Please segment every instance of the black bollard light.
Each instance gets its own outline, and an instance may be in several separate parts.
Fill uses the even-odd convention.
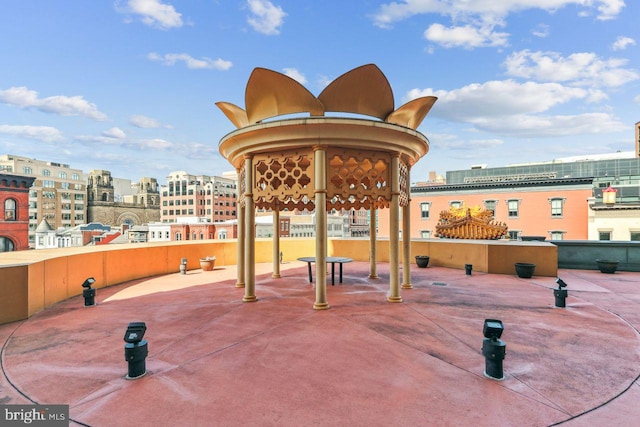
[[[483,334],[485,338],[483,340],[482,353],[485,358],[485,370],[484,375],[490,378],[500,380],[504,379],[503,368],[503,363],[506,353],[506,343],[500,339],[504,328],[502,322],[496,319],[485,319],[483,329]]]
[[[142,339],[146,331],[146,324],[143,322],[130,322],[124,335],[125,347],[125,359],[128,364],[128,373],[126,377],[128,379],[134,379],[142,377],[146,374],[146,358],[148,354],[148,342]]]
[[[95,305],[95,300],[96,290],[90,286],[96,281],[93,277],[90,277],[85,280],[82,285],[83,289],[84,305],[86,307]]]
[[[566,299],[568,295],[567,289],[562,289],[568,286],[562,279],[558,278],[557,277],[556,282],[558,284],[558,288],[554,288],[553,291],[555,299],[555,306],[561,308],[566,307]]]
[[[472,276],[472,264],[465,264],[465,274],[470,276],[471,274]]]

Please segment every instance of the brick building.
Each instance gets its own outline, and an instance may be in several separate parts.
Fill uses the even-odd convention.
[[[0,252],[5,252],[19,250],[24,250],[29,248],[29,189],[36,178],[5,173],[0,173]]]
[[[232,178],[190,174],[184,171],[171,172],[167,179],[167,186],[163,186],[161,192],[161,222],[176,223],[180,217],[202,217],[213,223],[228,221],[236,218],[237,188],[237,181]]]

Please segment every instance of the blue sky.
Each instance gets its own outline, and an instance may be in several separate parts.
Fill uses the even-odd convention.
[[[640,1],[625,0],[398,0],[394,2],[367,0],[188,0],[3,0],[0,6],[0,154],[14,154],[63,163],[82,170],[107,169],[116,177],[136,181],[143,176],[156,177],[163,185],[170,171],[185,170],[194,174],[218,175],[232,168],[218,152],[218,141],[235,128],[213,103],[226,100],[244,108],[244,89],[253,68],[262,67],[290,75],[317,96],[331,80],[360,65],[375,63],[387,77],[394,92],[396,108],[414,98],[431,94],[440,97],[419,128],[431,141],[430,151],[412,170],[412,181],[427,179],[429,171],[441,173],[486,163],[489,167],[635,149],[633,124],[640,120],[640,26]]]

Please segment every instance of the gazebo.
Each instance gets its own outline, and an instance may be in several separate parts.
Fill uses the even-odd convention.
[[[389,260],[390,264],[389,302],[401,302],[399,272],[400,250],[400,207],[402,207],[403,288],[411,288],[410,263],[410,168],[429,151],[428,139],[416,130],[437,99],[431,96],[414,99],[395,110],[393,93],[385,76],[375,64],[369,64],[354,69],[337,78],[316,97],[295,80],[283,74],[263,68],[255,68],[248,81],[245,94],[245,109],[226,102],[215,103],[238,129],[221,138],[219,152],[236,168],[239,183],[238,222],[237,287],[245,287],[243,302],[256,301],[255,288],[255,209],[271,210],[273,214],[273,278],[279,277],[279,212],[285,210],[315,211],[316,298],[313,309],[328,309],[326,281],[327,235],[327,210],[370,209],[370,278],[376,278],[376,209],[390,208]],[[340,117],[326,117],[327,112],[342,113]]]

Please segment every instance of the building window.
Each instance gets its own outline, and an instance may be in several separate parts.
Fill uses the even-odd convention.
[[[79,174],[76,173],[72,173],[72,180],[78,180],[80,179]]]
[[[462,202],[460,201],[451,201],[450,203],[450,207],[453,208],[460,208],[462,206]]]
[[[566,233],[563,231],[551,231],[550,234],[550,239],[553,240],[563,240],[563,235]]]
[[[486,210],[491,212],[492,216],[496,217],[495,216],[495,214],[497,202],[496,200],[485,200],[484,202],[484,206]]]
[[[509,239],[514,240],[518,240],[520,237],[521,231],[517,230],[509,230],[508,233]]]
[[[54,188],[55,186],[55,184],[53,180],[43,180],[42,183],[42,187],[47,188]]]
[[[43,169],[42,171],[42,175],[47,177],[51,175],[51,174],[50,170],[47,169]]]
[[[7,199],[6,201],[5,199],[4,210],[4,220],[7,221],[16,221],[17,216],[16,215],[16,201],[13,199]]]
[[[424,219],[429,219],[430,206],[431,204],[430,202],[420,203],[421,213],[421,218]]]
[[[631,231],[630,234],[630,240],[633,241],[640,241],[640,231]]]
[[[31,167],[24,167],[23,169],[23,173],[26,174],[32,174],[32,170]]]
[[[60,179],[66,179],[67,177],[67,173],[63,171],[59,172],[59,175],[58,175]]]
[[[9,252],[14,251],[14,245],[13,241],[6,237],[1,237],[0,235],[0,252]]]
[[[564,199],[562,198],[552,198],[554,199],[550,199],[551,209],[551,216],[554,217],[562,217],[563,215],[563,209]]]
[[[421,230],[420,232],[421,238],[426,239],[430,238],[431,232],[428,230]]]
[[[517,200],[509,200],[507,201],[508,207],[508,216],[512,218],[514,217],[518,217],[519,215],[519,201]]]
[[[611,231],[599,231],[599,240],[602,241],[607,241],[611,240]]]
[[[176,241],[180,241],[182,240],[182,236],[181,233],[176,233],[175,237]]]

